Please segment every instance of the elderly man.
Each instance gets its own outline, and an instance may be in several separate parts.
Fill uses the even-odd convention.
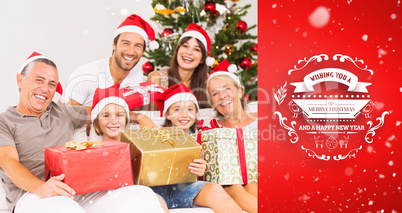
[[[15,213],[72,212],[163,212],[156,196],[150,188],[142,186],[130,186],[114,190],[97,192],[80,195],[76,195],[73,189],[63,182],[64,174],[45,180],[44,155],[44,148],[62,145],[71,138],[74,130],[83,126],[87,119],[87,108],[80,106],[70,106],[57,104],[51,101],[57,89],[61,89],[58,83],[58,74],[56,66],[53,62],[37,53],[33,53],[27,60],[17,75],[17,81],[20,92],[19,105],[10,107],[5,112],[0,114],[0,176],[5,189],[9,206]],[[96,178],[96,173],[93,177],[87,178]]]
[[[138,63],[144,52],[148,42],[150,49],[155,49],[159,46],[155,39],[155,33],[151,26],[139,16],[132,14],[123,21],[114,33],[113,48],[113,52],[111,57],[98,60],[81,66],[71,74],[65,93],[61,99],[61,103],[66,103],[74,105],[92,106],[94,93],[97,87],[104,89],[120,82],[120,88],[133,87],[137,86],[144,81],[142,70],[134,70],[134,66]],[[76,132],[74,140],[80,141],[87,140],[85,128]],[[98,139],[92,130],[90,139]],[[142,117],[138,117],[140,120]]]

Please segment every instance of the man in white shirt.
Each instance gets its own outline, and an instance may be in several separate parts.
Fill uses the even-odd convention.
[[[67,104],[74,105],[92,106],[94,91],[98,88],[106,88],[120,82],[120,88],[135,87],[140,83],[144,81],[142,71],[133,69],[144,53],[148,37],[151,41],[149,46],[152,50],[157,49],[159,45],[155,40],[155,33],[151,26],[139,16],[132,14],[125,19],[117,29],[114,36],[113,51],[111,58],[101,59],[84,65],[78,68],[75,72],[71,74],[66,90],[60,101]],[[79,129],[75,134],[74,140],[81,141],[85,141],[88,139],[97,139],[91,130],[91,138],[87,138],[86,127]]]

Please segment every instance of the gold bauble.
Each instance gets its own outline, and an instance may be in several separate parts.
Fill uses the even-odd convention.
[[[234,46],[231,44],[230,44],[226,46],[224,50],[224,53],[228,56],[232,54],[234,50]]]

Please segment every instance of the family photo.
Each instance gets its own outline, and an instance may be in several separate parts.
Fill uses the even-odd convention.
[[[5,3],[1,9],[2,41],[5,67],[2,80],[4,101],[0,105],[0,213],[67,212],[190,212],[258,212],[258,81],[257,0],[221,0],[211,1],[189,0],[167,0],[103,1],[94,2],[72,2],[24,1],[23,5],[12,2]]]

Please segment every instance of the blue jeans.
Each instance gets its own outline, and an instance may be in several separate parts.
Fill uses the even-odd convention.
[[[193,204],[195,198],[203,187],[210,182],[202,181],[197,181],[192,183],[186,183],[170,185],[157,186],[151,187],[154,192],[163,198],[167,205],[168,209],[179,208],[187,208],[198,207]]]

